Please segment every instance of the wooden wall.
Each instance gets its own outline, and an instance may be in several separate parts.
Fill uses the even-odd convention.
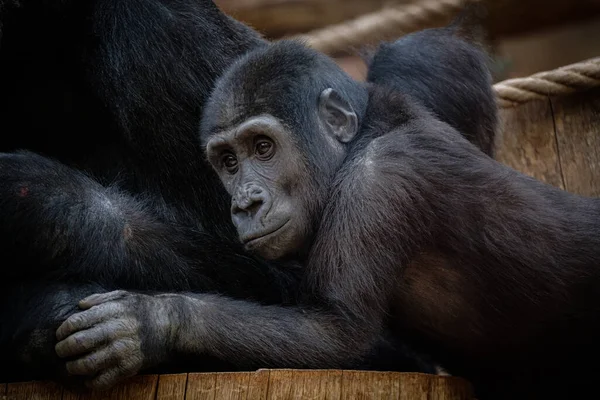
[[[568,191],[588,196],[600,197],[600,88],[570,96],[550,97],[545,100],[528,103],[513,109],[501,110],[502,128],[498,140],[498,160],[520,171]]]

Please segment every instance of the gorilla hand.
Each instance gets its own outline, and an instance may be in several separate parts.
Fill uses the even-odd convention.
[[[170,323],[174,315],[165,295],[153,296],[123,291],[115,291],[110,293],[98,294],[87,297],[79,303],[79,307],[86,310],[70,316],[56,331],[58,342],[55,349],[59,357],[72,359],[65,364],[69,374],[89,376],[85,386],[95,389],[106,389],[128,377],[135,375],[141,370],[158,364],[166,359],[175,334],[176,326]]]

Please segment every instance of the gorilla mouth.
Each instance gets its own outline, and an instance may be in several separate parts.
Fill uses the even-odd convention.
[[[287,220],[282,224],[272,230],[253,233],[242,239],[243,244],[246,245],[259,240],[262,239],[266,238],[275,234],[282,229],[288,224],[290,220]]]

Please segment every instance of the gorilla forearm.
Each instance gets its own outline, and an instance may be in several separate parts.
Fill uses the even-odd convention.
[[[91,386],[100,388],[110,386],[124,377],[130,376],[142,370],[181,357],[208,355],[232,362],[240,368],[281,367],[314,368],[349,367],[368,352],[377,338],[378,327],[355,323],[336,312],[262,305],[246,301],[239,301],[213,295],[169,294],[153,296],[123,292],[114,292],[106,294],[95,295],[81,302],[81,306],[88,309],[69,318],[57,331],[59,357],[82,357],[67,363],[67,369],[71,374],[93,376]],[[109,343],[107,348],[96,350],[96,343]]]
[[[325,310],[301,309],[293,307],[265,306],[245,301],[237,301],[215,296],[180,296],[170,300],[175,309],[182,313],[178,320],[187,321],[186,329],[180,329],[174,342],[175,352],[196,354],[208,352],[222,359],[233,360],[242,368],[275,367],[308,368],[327,368],[348,366],[358,355],[366,353],[370,348],[371,341],[369,337],[374,332],[378,331],[374,326],[370,329],[343,317],[334,310]]]

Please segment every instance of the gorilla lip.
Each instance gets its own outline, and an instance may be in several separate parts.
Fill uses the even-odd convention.
[[[274,234],[279,231],[287,225],[290,220],[288,220],[281,225],[273,230],[263,233],[259,233],[260,236],[252,235],[246,237],[242,239],[243,244],[247,245],[258,240],[265,238]]]

